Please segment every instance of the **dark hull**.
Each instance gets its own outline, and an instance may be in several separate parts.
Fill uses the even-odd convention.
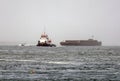
[[[72,43],[67,43],[61,42],[60,44],[63,46],[101,46],[101,44],[80,44],[76,43],[72,44],[74,43],[70,44]]]
[[[60,42],[60,45],[65,46],[101,46],[102,44],[102,43],[96,40],[67,40],[64,42]]]
[[[38,44],[35,46],[47,47],[56,47],[56,45],[54,44]]]

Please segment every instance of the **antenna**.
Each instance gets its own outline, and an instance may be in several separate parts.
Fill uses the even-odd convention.
[[[90,36],[93,38],[91,39],[94,39],[94,35]]]
[[[46,26],[44,24],[44,35],[46,31]]]

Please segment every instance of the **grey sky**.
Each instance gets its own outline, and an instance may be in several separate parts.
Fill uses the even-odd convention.
[[[47,32],[49,36],[54,42],[59,44],[60,41],[68,39],[87,39],[94,35],[94,38],[103,42],[103,45],[120,45],[120,0],[0,0],[0,41],[3,42],[24,42],[37,44],[37,40],[39,40],[40,36],[44,29],[44,26],[46,26],[46,32]]]

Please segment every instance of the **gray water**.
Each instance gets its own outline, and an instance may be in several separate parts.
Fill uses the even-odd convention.
[[[103,47],[104,46],[97,47],[87,46],[89,47],[82,46],[84,47],[73,47],[75,46],[69,47],[35,47],[33,46],[29,47],[9,46],[0,46],[0,81],[120,81],[120,47],[107,47],[109,46]]]

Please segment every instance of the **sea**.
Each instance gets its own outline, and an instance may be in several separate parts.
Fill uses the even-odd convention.
[[[77,46],[49,47],[26,46],[25,46],[0,46],[0,81],[120,81],[120,46]]]

